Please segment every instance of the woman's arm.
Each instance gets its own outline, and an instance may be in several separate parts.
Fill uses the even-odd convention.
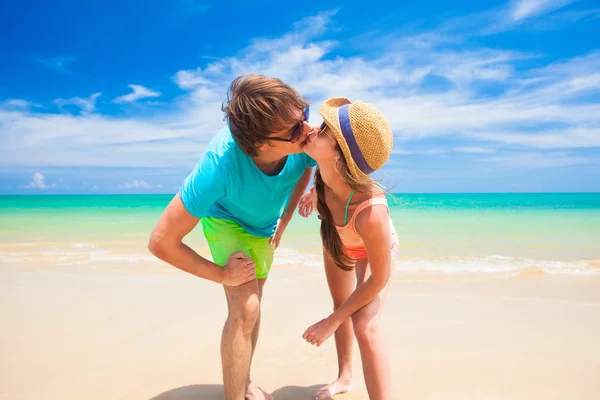
[[[389,223],[389,213],[387,207],[377,205],[368,208],[358,214],[356,218],[356,229],[363,239],[367,252],[371,275],[364,283],[360,284],[348,299],[335,311],[329,317],[310,327],[303,336],[309,342],[318,346],[334,333],[343,322],[372,301],[387,285],[391,276],[391,235]]]
[[[344,321],[373,300],[387,285],[391,276],[391,234],[389,224],[389,213],[387,207],[376,205],[367,208],[356,217],[356,229],[363,239],[367,252],[371,275],[363,284],[359,285],[354,292],[341,307],[336,310],[330,317],[339,325]]]

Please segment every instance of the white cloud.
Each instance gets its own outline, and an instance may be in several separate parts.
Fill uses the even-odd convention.
[[[569,149],[595,147],[600,147],[600,128],[595,128],[575,127],[577,128],[555,129],[541,129],[539,132],[531,133],[514,132],[508,131],[477,133],[475,139],[482,140],[501,142],[512,145],[518,145],[524,147],[531,147],[541,149]]]
[[[155,188],[162,188],[163,187],[162,184],[159,184],[155,185]]]
[[[510,153],[506,155],[491,157],[483,161],[499,163],[509,167],[518,168],[556,168],[584,164],[589,164],[590,160],[586,157],[574,156],[568,153],[562,152],[552,153],[530,152],[523,152],[519,153]]]
[[[175,75],[174,80],[179,87],[183,89],[190,89],[196,86],[203,85],[207,85],[211,82],[202,77],[202,69],[199,68],[195,70],[186,70],[178,71]]]
[[[42,107],[41,105],[29,102],[25,100],[21,99],[10,99],[1,103],[1,105],[6,107],[9,108],[22,108],[24,109],[34,107]]]
[[[535,60],[540,67],[531,69],[526,62],[539,56],[506,48],[480,47],[428,32],[386,40],[389,46],[367,56],[339,56],[336,49],[348,43],[322,40],[322,35],[338,24],[333,11],[300,21],[292,31],[272,39],[254,39],[246,49],[198,68],[173,72],[175,83],[188,92],[174,100],[168,109],[157,108],[152,117],[112,117],[92,113],[99,92],[87,98],[57,99],[58,106],[75,105],[82,109],[82,115],[28,112],[0,104],[0,130],[3,136],[0,148],[0,167],[67,166],[140,167],[189,169],[195,164],[211,137],[224,125],[220,108],[231,80],[240,73],[253,72],[280,77],[312,100],[311,123],[319,123],[318,107],[330,96],[344,96],[374,103],[388,118],[397,138],[394,155],[415,154],[436,154],[451,150],[474,153],[493,148],[500,157],[505,150],[521,149],[534,152],[555,149],[600,147],[600,104],[594,96],[600,93],[600,51],[565,60],[548,63],[541,58]],[[450,137],[454,140],[447,150],[426,141],[436,137]],[[132,101],[145,92],[139,88],[126,96]],[[410,144],[425,142],[416,152]]]
[[[412,152],[403,148],[398,147],[400,146],[395,146],[395,148],[393,149],[391,154],[394,155],[408,155],[413,154]]]
[[[95,108],[95,104],[97,99],[102,93],[95,93],[90,96],[86,98],[76,97],[69,99],[65,99],[59,98],[54,100],[54,102],[60,109],[64,111],[64,107],[72,105],[80,108],[82,113],[88,113],[92,112]]]
[[[600,16],[599,9],[561,10],[577,0],[513,0],[507,4],[493,9],[448,19],[435,31],[427,34],[428,38],[436,37],[444,41],[463,41],[467,37],[490,35],[512,30],[542,30],[557,29],[562,26],[580,21],[590,20]]]
[[[119,185],[119,188],[124,189],[144,189],[151,188],[151,185],[146,182],[143,180],[135,180],[132,182],[125,182],[121,185]]]
[[[536,30],[540,31],[545,30],[554,30],[558,29],[562,26],[578,22],[581,23],[595,19],[600,18],[600,9],[589,9],[587,10],[579,10],[555,12],[549,15],[546,15],[542,18],[538,18],[528,22],[527,27],[532,30]]]
[[[133,90],[133,92],[126,95],[123,95],[116,98],[113,101],[120,104],[130,102],[128,103],[132,103],[139,99],[157,97],[162,96],[160,92],[153,91],[140,85],[131,84],[127,86]]]
[[[37,172],[36,172],[31,176],[31,180],[27,186],[25,186],[26,188],[33,189],[45,189],[54,188],[58,186],[55,184],[48,184],[45,182],[45,178],[41,173]]]
[[[490,148],[478,147],[472,146],[469,146],[465,147],[458,147],[454,148],[454,151],[458,152],[469,153],[491,153],[495,151],[494,149]]]
[[[549,13],[559,9],[574,2],[576,0],[518,0],[513,2],[511,9],[511,17],[516,21]]]
[[[429,148],[425,148],[411,149],[407,151],[405,150],[400,150],[400,152],[398,152],[394,151],[393,154],[401,154],[424,155],[437,155],[444,154],[448,153],[448,149],[440,148],[436,147],[433,147]]]

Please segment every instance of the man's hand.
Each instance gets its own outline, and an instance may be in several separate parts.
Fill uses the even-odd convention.
[[[285,221],[280,218],[278,221],[275,231],[273,235],[269,240],[269,244],[275,247],[275,249],[279,246],[281,238],[290,220],[285,220]]]
[[[250,258],[246,257],[241,251],[230,256],[224,267],[224,272],[223,279],[221,283],[226,286],[238,286],[256,279],[256,273],[254,261]]]
[[[312,214],[313,210],[313,194],[314,186],[308,192],[303,195],[299,202],[298,208],[298,212],[302,217],[307,218]]]

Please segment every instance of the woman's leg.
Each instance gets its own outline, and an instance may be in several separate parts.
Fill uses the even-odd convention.
[[[352,321],[348,318],[337,330],[334,335],[338,360],[338,378],[330,384],[320,389],[313,394],[316,400],[328,399],[336,394],[350,391],[354,389],[352,382],[352,351],[354,339],[354,335],[352,327]],[[335,262],[327,252],[323,250],[325,269],[327,280],[332,298],[334,310],[340,307],[354,291],[355,285],[355,274],[351,271],[345,271],[336,266]]]
[[[370,400],[391,400],[391,375],[389,358],[383,340],[380,322],[380,314],[385,298],[387,291],[387,287],[366,306],[354,314],[352,317],[354,332],[357,339],[360,351],[365,381]],[[369,265],[367,259],[357,261],[356,268],[357,285],[361,284],[367,280],[371,274]],[[395,260],[395,251],[392,255],[392,260]]]

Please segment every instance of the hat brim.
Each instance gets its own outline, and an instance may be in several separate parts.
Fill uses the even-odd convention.
[[[330,98],[320,107],[320,114],[331,131],[341,149],[347,165],[352,176],[359,181],[363,181],[369,178],[369,175],[363,173],[358,167],[353,159],[348,145],[342,133],[338,115],[339,111],[338,110],[341,106],[352,103],[348,98]]]

